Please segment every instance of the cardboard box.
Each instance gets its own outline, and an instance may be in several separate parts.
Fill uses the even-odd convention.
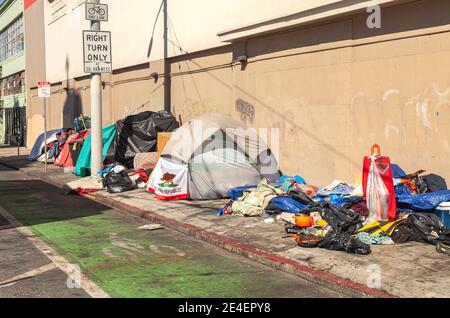
[[[172,133],[165,132],[163,133],[158,133],[157,138],[157,150],[158,156],[159,158],[164,149],[166,145],[170,139],[172,135]]]

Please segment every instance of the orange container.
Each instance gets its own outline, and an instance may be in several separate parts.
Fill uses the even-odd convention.
[[[307,228],[313,226],[313,221],[310,215],[296,215],[295,219],[296,225],[297,226],[301,228]]]

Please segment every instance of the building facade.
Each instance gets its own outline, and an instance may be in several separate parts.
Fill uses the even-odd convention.
[[[353,182],[361,173],[363,156],[368,155],[372,144],[379,143],[383,152],[407,171],[415,171],[424,168],[450,179],[450,50],[450,2],[438,0],[283,0],[232,0],[226,1],[186,0],[103,0],[109,7],[109,21],[102,24],[102,29],[112,32],[113,73],[103,76],[103,124],[111,124],[127,115],[146,110],[161,110],[168,101],[172,112],[184,122],[204,112],[221,112],[256,128],[280,128],[279,160],[283,171],[289,174],[300,174],[313,183],[323,185],[337,179]],[[37,98],[37,81],[45,80],[51,81],[53,94],[49,102],[49,128],[58,128],[69,125],[78,114],[90,115],[89,88],[89,75],[83,72],[82,30],[89,29],[89,22],[84,19],[84,0],[25,0],[28,118],[28,146],[43,132],[43,101]]]
[[[25,116],[26,106],[25,67],[24,37],[23,16],[23,0],[5,0],[0,6],[0,144],[14,144],[18,141],[16,136],[25,136],[26,114]]]

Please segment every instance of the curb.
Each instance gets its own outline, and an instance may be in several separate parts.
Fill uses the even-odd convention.
[[[261,250],[250,245],[224,236],[209,232],[194,225],[173,220],[159,214],[138,208],[116,200],[101,194],[90,194],[83,197],[121,211],[125,213],[129,213],[152,222],[159,223],[169,228],[216,246],[231,252],[248,258],[262,264],[303,278],[313,283],[353,297],[392,298],[398,298],[395,295],[357,283],[345,278],[302,264],[296,261],[276,254]],[[30,176],[35,177],[46,183],[62,188],[66,184],[61,180],[59,180],[28,171],[24,169],[12,166],[0,160],[0,164],[15,170],[20,171]]]

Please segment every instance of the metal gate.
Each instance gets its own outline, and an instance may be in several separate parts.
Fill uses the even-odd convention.
[[[16,146],[19,144],[20,146],[24,146],[26,141],[26,107],[15,107],[13,108],[5,108],[4,111],[5,139],[5,144]]]

